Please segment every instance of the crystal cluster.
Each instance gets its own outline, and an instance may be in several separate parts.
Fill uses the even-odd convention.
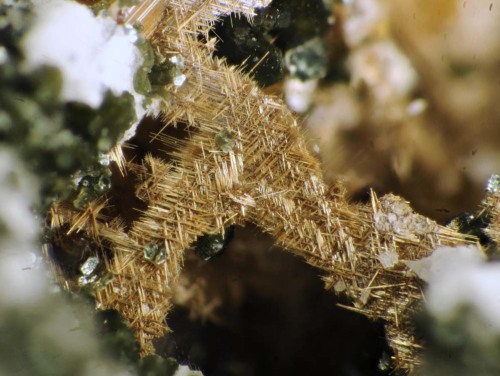
[[[428,234],[436,232],[438,228],[435,223],[430,221],[425,217],[420,215],[414,214],[409,204],[398,197],[393,195],[387,195],[380,199],[380,210],[376,211],[373,215],[375,227],[382,235],[387,234],[394,234],[405,238],[418,240],[418,238]]]
[[[201,258],[206,261],[212,259],[213,257],[220,256],[224,251],[233,237],[234,233],[234,228],[230,226],[226,231],[224,235],[220,234],[207,234],[199,237],[194,244],[194,249],[196,254]]]
[[[144,259],[148,261],[157,265],[159,265],[165,262],[166,258],[166,251],[164,247],[161,247],[156,244],[150,243],[144,248],[143,255]]]

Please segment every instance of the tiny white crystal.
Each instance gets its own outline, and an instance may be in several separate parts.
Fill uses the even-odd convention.
[[[96,269],[99,263],[99,258],[94,256],[90,256],[81,266],[80,269],[81,273],[85,276],[88,276],[92,274]]]
[[[386,251],[381,253],[377,256],[377,258],[384,268],[387,269],[392,267],[399,262],[399,257],[397,252],[389,250]]]
[[[186,76],[183,74],[181,74],[174,77],[173,82],[173,84],[177,87],[178,87],[182,86],[186,79]]]
[[[429,282],[426,294],[426,305],[429,313],[438,319],[444,321],[453,319],[462,307],[468,307],[478,314],[481,320],[492,331],[500,334],[500,262],[486,262],[485,256],[477,246],[458,246],[456,247],[442,247],[435,250],[430,256],[418,261],[407,261],[406,264],[421,277]]]
[[[287,104],[292,111],[299,113],[303,113],[307,111],[310,107],[312,102],[312,97],[315,90],[318,84],[318,80],[315,79],[311,80],[303,81],[294,78],[290,78],[285,81],[285,99]]]
[[[441,247],[436,249],[430,256],[414,261],[404,261],[404,263],[424,281],[429,282],[432,280],[440,279],[443,274],[451,271],[449,270],[458,272],[462,268],[483,262],[485,258],[484,254],[475,246],[462,246],[458,247]]]
[[[346,289],[346,285],[344,281],[343,280],[339,280],[339,281],[335,283],[334,288],[335,292],[339,293],[345,291]]]

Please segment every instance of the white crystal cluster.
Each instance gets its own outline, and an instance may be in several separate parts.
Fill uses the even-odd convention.
[[[407,261],[406,263],[419,277],[428,282],[428,288],[426,294],[426,306],[430,314],[438,320],[444,322],[452,320],[458,316],[463,308],[467,308],[476,314],[474,321],[474,331],[485,327],[497,336],[500,332],[500,262],[487,262],[483,252],[476,246],[459,246],[455,247],[439,247],[430,256],[417,261]]]
[[[390,194],[381,198],[379,208],[374,214],[375,227],[380,234],[396,235],[404,238],[417,240],[421,236],[437,231],[437,225],[425,217],[415,213],[413,211],[407,202],[396,196]]]
[[[116,96],[126,92],[134,94],[133,82],[134,74],[142,62],[142,58],[136,46],[137,36],[136,30],[129,26],[117,25],[116,21],[109,17],[103,16],[96,17],[87,7],[72,1],[64,0],[34,0],[35,18],[22,42],[23,51],[26,61],[26,69],[33,71],[43,65],[58,67],[63,77],[62,100],[82,102],[94,108],[98,108],[102,102],[106,91],[111,90]]]

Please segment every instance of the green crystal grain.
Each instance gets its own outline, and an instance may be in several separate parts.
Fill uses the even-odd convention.
[[[165,262],[166,260],[166,251],[164,247],[159,247],[157,244],[151,243],[144,247],[143,254],[144,259],[152,263],[159,265]]]
[[[224,129],[216,135],[215,140],[215,142],[220,151],[227,152],[232,151],[235,145],[235,141],[232,136],[230,132],[226,129]]]
[[[157,251],[158,251],[158,246],[155,244],[151,243],[147,245],[146,245],[143,252],[144,258],[145,260],[149,261],[153,261]]]
[[[108,192],[111,188],[111,182],[109,166],[99,163],[94,165],[94,169],[89,170],[87,175],[82,177],[78,185],[76,197],[74,198],[73,202],[74,208],[80,209],[84,208],[87,204]]]
[[[325,77],[327,70],[327,61],[326,50],[321,39],[317,37],[310,40],[305,43],[287,51],[285,55],[285,63],[291,75],[303,81],[314,79],[319,79]]]
[[[164,56],[156,55],[156,61],[149,74],[148,77],[153,89],[157,89],[169,84],[173,84],[178,87],[181,87],[187,77],[183,74],[184,64],[184,58],[178,54],[170,54],[172,55]]]
[[[134,89],[140,94],[146,95],[150,94],[152,90],[152,86],[149,77],[151,70],[154,65],[155,61],[155,54],[153,48],[150,43],[144,38],[140,37],[137,47],[140,52],[143,59],[143,62],[136,72],[134,76]]]
[[[213,258],[222,254],[227,247],[234,235],[234,227],[232,226],[225,229],[225,234],[206,234],[199,237],[194,244],[194,250],[197,255],[203,260],[207,261]]]

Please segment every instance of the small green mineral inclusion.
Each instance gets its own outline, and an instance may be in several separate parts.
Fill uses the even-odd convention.
[[[153,49],[149,41],[140,36],[137,45],[143,59],[143,63],[137,70],[134,76],[134,89],[139,93],[145,95],[150,94],[151,90],[152,90],[151,83],[148,77],[155,62],[155,54]]]
[[[225,247],[224,237],[218,233],[214,235],[205,235],[198,239],[195,250],[196,254],[204,260],[207,261],[216,256],[222,253]]]
[[[154,262],[155,264],[159,265],[165,262],[166,260],[166,251],[163,247],[159,249],[155,257]]]
[[[178,87],[182,86],[186,78],[183,72],[185,65],[184,58],[178,54],[170,54],[172,55],[162,56],[157,55],[156,63],[152,67],[148,77],[153,88],[156,86],[163,86],[172,83]]]
[[[77,195],[73,202],[74,207],[78,209],[82,209],[90,202],[111,190],[111,180],[109,166],[109,158],[104,155],[99,155],[99,163],[94,166],[94,168],[87,170],[88,174],[84,175],[79,181],[77,189]]]
[[[235,145],[235,141],[232,136],[230,132],[226,129],[223,129],[222,131],[217,134],[215,138],[215,142],[217,146],[221,151],[226,152],[232,151]]]
[[[85,276],[80,276],[77,281],[79,286],[86,289],[88,291],[94,292],[99,291],[105,288],[113,279],[113,275],[111,273],[107,273],[102,276],[97,275]]]
[[[159,265],[165,262],[166,258],[166,251],[164,247],[160,247],[156,244],[152,243],[150,243],[144,247],[143,255],[144,259],[155,264]]]
[[[99,257],[95,256],[90,256],[80,267],[81,276],[79,276],[77,280],[77,284],[81,287],[91,291],[98,291],[102,289],[114,279],[112,274],[103,270]]]
[[[327,70],[327,61],[326,50],[320,37],[316,37],[294,48],[287,51],[285,55],[285,63],[291,75],[303,81],[311,79],[317,79],[325,77]]]
[[[111,187],[111,181],[110,177],[104,174],[103,174],[99,176],[95,185],[94,188],[96,192],[101,194],[107,192]]]
[[[234,226],[231,226],[225,229],[225,234],[207,234],[200,236],[194,244],[194,249],[196,254],[201,258],[206,261],[220,255],[224,252],[234,235]]]
[[[108,191],[111,187],[111,181],[110,177],[106,174],[101,174],[96,176],[88,175],[84,176],[81,180],[78,187],[78,192],[77,197],[73,200],[73,204],[76,208],[81,209],[87,205],[87,204],[100,196]]]
[[[147,244],[144,249],[144,259],[148,260],[149,261],[153,261],[157,251],[158,251],[158,247],[156,244],[153,243]]]

